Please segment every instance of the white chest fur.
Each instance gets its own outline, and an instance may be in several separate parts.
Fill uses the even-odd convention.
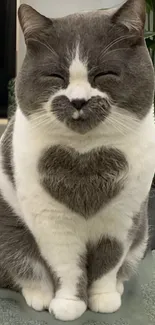
[[[14,137],[14,153],[15,171],[17,184],[18,196],[20,192],[20,200],[24,201],[28,194],[33,200],[33,213],[38,216],[38,222],[43,222],[42,211],[46,209],[48,214],[48,210],[53,209],[50,213],[55,220],[55,224],[57,229],[60,220],[64,222],[64,226],[72,220],[73,231],[83,237],[84,242],[90,237],[95,240],[96,236],[100,236],[104,229],[105,234],[110,232],[113,236],[117,231],[118,237],[124,232],[122,230],[129,229],[131,225],[131,218],[133,214],[138,212],[141,204],[147,197],[154,171],[155,161],[155,142],[152,112],[139,125],[137,129],[125,136],[120,138],[112,135],[108,137],[106,135],[106,128],[101,125],[94,133],[90,132],[86,137],[78,136],[75,134],[70,134],[66,127],[61,125],[63,138],[61,134],[58,126],[47,132],[44,130],[37,130],[23,115],[20,110],[17,110]],[[114,199],[102,210],[93,218],[87,221],[82,218],[68,209],[48,195],[40,186],[37,169],[38,158],[43,150],[55,144],[59,144],[71,146],[80,152],[89,151],[95,147],[106,146],[113,146],[121,150],[126,156],[129,166],[129,170],[128,181],[124,189],[119,196]],[[33,229],[33,220],[28,217],[27,222]],[[38,201],[41,196],[42,198],[41,202]]]

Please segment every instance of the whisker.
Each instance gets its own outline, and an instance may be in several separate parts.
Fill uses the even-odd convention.
[[[28,41],[33,41],[38,43],[44,46],[53,54],[57,57],[58,57],[58,54],[53,50],[55,49],[51,48],[51,46],[47,43],[46,43],[34,38],[28,38]]]
[[[131,122],[126,119],[128,118],[121,113],[115,111],[113,114],[106,117],[106,121],[109,123],[118,130],[124,135],[128,133],[126,132],[131,132],[135,134],[135,133],[139,132],[137,130],[137,125],[139,124],[137,119],[136,118],[134,119],[132,118]],[[104,113],[104,109],[100,104],[100,107]],[[131,124],[132,122],[132,126]]]
[[[110,125],[118,132],[122,135],[124,136],[125,135],[125,131],[124,133],[123,130],[116,125],[112,120],[107,117],[106,123],[107,121],[109,124]]]
[[[102,57],[103,56],[104,57],[106,53],[107,53],[109,49],[118,43],[125,39],[128,39],[133,38],[133,35],[127,35],[129,36],[123,35],[125,36],[121,36],[117,38],[117,39],[113,41],[109,44],[108,45],[103,51],[104,52],[101,52],[100,56]]]
[[[126,132],[131,131],[133,133],[137,133],[137,132],[135,128],[131,127],[131,125],[129,125],[127,121],[123,121],[122,119],[122,122],[119,118],[119,120],[115,118],[116,119],[112,119],[112,117],[109,117],[109,121],[110,120],[116,125],[118,126],[116,127],[120,126],[121,130],[125,132],[126,130]]]
[[[35,123],[33,123],[32,128],[32,130],[41,129],[41,134],[43,133],[47,134],[45,133],[48,133],[49,129],[50,130],[52,129],[50,128],[57,127],[58,123],[57,119],[53,119],[55,120],[50,120],[50,122],[46,120],[47,121],[42,121]]]

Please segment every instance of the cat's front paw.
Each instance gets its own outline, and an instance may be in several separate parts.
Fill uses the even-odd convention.
[[[121,295],[117,292],[112,292],[108,293],[96,294],[90,296],[89,299],[89,307],[92,311],[96,312],[105,313],[112,313],[116,311],[120,308],[121,304]]]
[[[83,301],[77,300],[73,300],[57,298],[54,298],[51,302],[50,306],[49,311],[54,314],[55,318],[64,321],[70,321],[74,320],[78,318],[85,312],[87,307],[85,303]]]
[[[47,291],[42,290],[38,288],[39,289],[29,288],[23,288],[22,291],[22,293],[27,303],[27,305],[31,307],[37,311],[41,311],[47,309],[48,309],[52,299],[53,299],[53,292]]]

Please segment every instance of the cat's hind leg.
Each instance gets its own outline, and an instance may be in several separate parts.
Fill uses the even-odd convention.
[[[123,283],[128,280],[136,273],[137,273],[138,266],[140,262],[144,257],[148,247],[148,225],[147,206],[147,202],[144,202],[146,203],[142,205],[142,208],[139,214],[134,218],[133,223],[133,227],[131,231],[131,238],[133,235],[132,243],[128,253],[123,264],[119,270],[117,276],[117,290],[122,292],[124,291],[124,287]]]
[[[13,289],[22,293],[28,305],[38,311],[49,308],[54,292],[53,288],[52,277],[44,261],[41,256],[37,245],[33,236],[26,226],[21,222],[19,217],[15,214],[0,194],[0,287]]]
[[[123,287],[124,287],[123,283],[126,281],[128,281],[133,275],[137,273],[139,262],[144,258],[146,250],[147,250],[147,233],[145,237],[139,244],[135,246],[130,249],[123,264],[118,272],[117,277],[117,290],[120,291],[124,291]]]
[[[40,281],[36,278],[37,279],[32,279],[28,281],[19,281],[19,284],[22,288],[22,293],[28,305],[34,309],[38,311],[41,311],[47,309],[48,311],[51,302],[53,298],[54,294],[53,286],[51,281],[48,281],[48,278],[44,279],[40,279]]]

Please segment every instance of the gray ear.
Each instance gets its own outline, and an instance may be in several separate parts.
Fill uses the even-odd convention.
[[[123,6],[119,8],[117,12],[114,14],[113,19],[114,22],[125,26],[131,31],[136,31],[142,33],[145,25],[146,13],[146,9],[145,0],[127,0],[123,5]]]
[[[23,4],[19,7],[18,14],[18,15],[21,27],[23,31],[24,36],[26,41],[30,38],[37,34],[42,32],[42,30],[46,28],[52,24],[52,21],[39,13],[34,9],[30,6],[25,4]]]

